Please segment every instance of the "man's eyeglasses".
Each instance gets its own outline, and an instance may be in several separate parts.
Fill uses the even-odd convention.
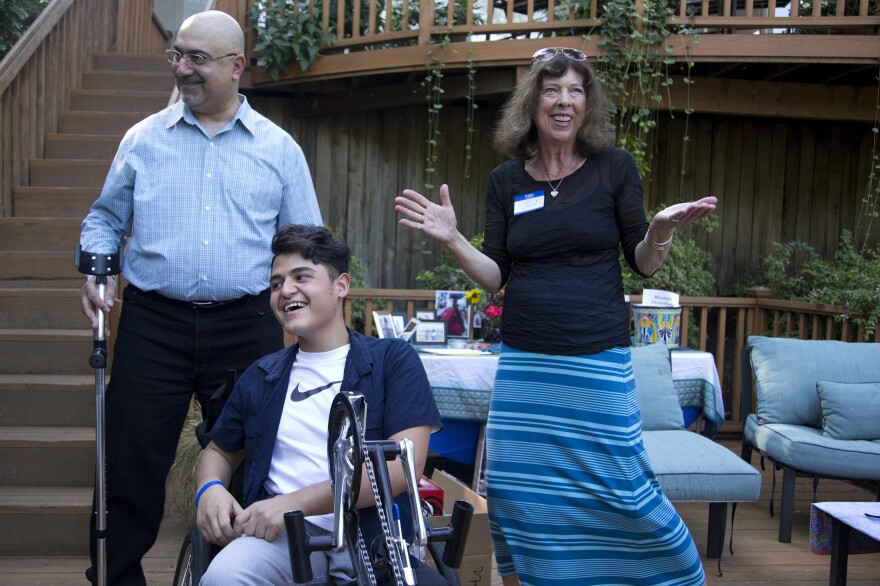
[[[191,68],[196,68],[201,66],[208,62],[216,61],[228,57],[237,55],[237,53],[231,53],[216,57],[211,57],[198,53],[193,53],[183,54],[176,50],[172,49],[169,49],[164,52],[169,63],[177,65],[181,60],[185,60]]]
[[[563,47],[549,47],[537,50],[533,55],[531,60],[538,62],[543,62],[551,60],[560,53],[572,61],[587,61],[587,55],[580,50]]]

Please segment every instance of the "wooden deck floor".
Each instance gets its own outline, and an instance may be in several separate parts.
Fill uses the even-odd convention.
[[[811,553],[809,543],[809,513],[813,487],[808,479],[799,479],[796,494],[795,520],[792,542],[788,544],[777,543],[778,517],[770,519],[768,509],[771,484],[770,470],[764,473],[761,497],[757,502],[738,506],[734,525],[733,557],[726,548],[722,561],[723,576],[718,575],[717,560],[703,559],[708,584],[752,585],[757,584],[816,586],[828,584],[830,556],[819,556]],[[7,586],[44,585],[61,586],[86,584],[83,573],[88,562],[85,558],[34,558],[0,558],[0,584]],[[159,540],[144,561],[149,585],[166,586],[171,584],[180,544],[188,526],[179,516],[164,521]],[[880,554],[849,556],[848,584],[863,586],[880,584]],[[877,497],[873,492],[844,482],[821,481],[817,495],[817,501],[873,501]],[[678,503],[676,507],[687,524],[700,550],[705,550],[708,505],[700,503]],[[724,445],[738,453],[739,442],[723,441]],[[501,580],[493,574],[491,586],[500,586]],[[776,492],[777,513],[780,485]],[[730,523],[728,519],[728,539],[730,534]],[[781,476],[777,473],[777,479],[781,484]],[[753,464],[760,464],[755,457]]]

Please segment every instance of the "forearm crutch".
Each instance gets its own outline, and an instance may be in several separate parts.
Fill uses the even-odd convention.
[[[106,543],[107,532],[106,519],[105,460],[105,371],[107,355],[105,332],[105,318],[103,310],[96,310],[98,323],[94,333],[93,350],[89,357],[89,364],[95,371],[96,427],[96,466],[95,479],[96,501],[96,544],[97,558],[96,577],[98,586],[107,586]],[[82,274],[94,276],[100,299],[105,300],[107,277],[118,274],[121,270],[120,261],[122,253],[120,248],[116,254],[100,254],[84,251],[78,244],[75,251],[74,264]]]

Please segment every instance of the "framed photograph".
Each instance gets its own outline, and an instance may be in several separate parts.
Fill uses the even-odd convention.
[[[423,320],[430,321],[436,319],[436,315],[433,309],[423,309],[421,310],[416,310],[414,317],[419,320]]]
[[[467,303],[464,291],[437,291],[435,295],[435,307],[436,317],[433,319],[438,319],[448,324],[447,333],[449,337],[468,338],[470,335],[470,314],[471,308]]]
[[[374,326],[376,331],[376,335],[380,338],[393,338],[397,337],[392,316],[390,313],[379,313],[374,311],[373,314]]]
[[[398,337],[406,341],[410,341],[412,338],[421,320],[415,318],[411,318],[402,332],[398,333]]]
[[[447,341],[447,322],[439,320],[433,320],[429,321],[420,321],[416,328],[414,336],[414,343],[420,345],[446,345]]]
[[[392,311],[391,314],[396,336],[398,336],[406,329],[407,319],[406,312],[402,312]]]

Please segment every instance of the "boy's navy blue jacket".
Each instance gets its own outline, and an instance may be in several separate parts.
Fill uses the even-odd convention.
[[[350,349],[345,364],[341,392],[358,392],[364,395],[367,405],[367,422],[365,434],[367,440],[383,440],[405,429],[427,425],[439,430],[441,421],[425,371],[414,348],[402,340],[367,337],[349,330]],[[291,370],[299,345],[294,345],[257,360],[239,379],[210,435],[217,446],[228,452],[245,451],[242,508],[268,497],[263,485],[267,477],[287,391]],[[367,545],[381,530],[375,507],[369,507],[359,512],[361,528]],[[402,526],[407,541],[413,538],[411,505],[405,494],[395,499],[400,509]]]

